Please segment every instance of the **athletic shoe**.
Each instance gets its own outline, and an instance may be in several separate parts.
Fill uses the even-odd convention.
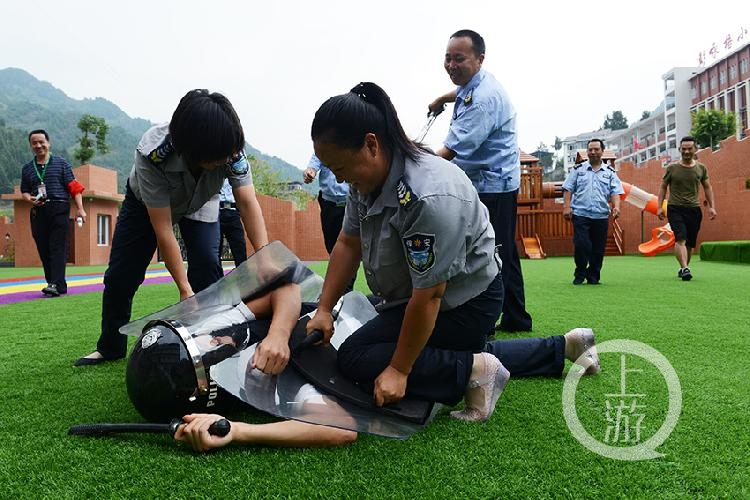
[[[566,344],[566,357],[571,360],[584,367],[586,375],[593,375],[599,373],[601,369],[600,362],[595,345],[595,337],[592,329],[588,328],[577,328],[570,331],[564,335],[566,343],[570,343],[569,349]],[[580,361],[581,356],[585,356]]]
[[[690,269],[687,267],[686,266],[683,270],[683,272],[681,278],[684,281],[689,281],[692,279],[692,275]]]
[[[581,278],[577,277],[573,280],[572,284],[575,285],[579,285],[583,284],[584,280],[584,278]]]
[[[683,268],[680,268],[677,273],[677,277],[680,278],[684,277],[683,276],[684,270]]]
[[[44,288],[42,289],[42,293],[49,296],[54,297],[58,297],[60,294],[55,284],[49,284]]]

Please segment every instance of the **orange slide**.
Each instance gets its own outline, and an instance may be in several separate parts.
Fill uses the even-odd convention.
[[[675,236],[669,224],[652,229],[652,239],[639,245],[638,248],[639,252],[649,257],[672,247],[675,242]]]
[[[652,239],[639,245],[638,251],[646,256],[652,256],[673,246],[675,241],[674,234],[669,224],[652,229]],[[628,183],[621,182],[625,193],[620,197],[625,201],[643,210],[656,215],[658,208],[658,197]],[[666,215],[666,200],[663,205],[663,210]]]
[[[530,259],[542,259],[546,257],[546,255],[542,249],[541,244],[539,237],[536,234],[535,237],[523,237],[522,240],[525,256]]]

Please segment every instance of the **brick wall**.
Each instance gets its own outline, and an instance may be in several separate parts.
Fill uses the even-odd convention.
[[[700,197],[704,207],[704,217],[698,241],[698,247],[702,241],[750,240],[750,189],[746,189],[746,183],[750,176],[750,137],[738,141],[734,136],[722,141],[718,151],[703,149],[698,152],[698,160],[707,166],[712,187],[714,192],[718,217],[713,221],[708,219],[705,208],[705,197],[701,188]],[[632,163],[624,163],[618,173],[621,180],[636,186],[657,196],[665,168],[658,159],[652,159],[637,168]],[[625,232],[625,253],[637,253],[637,248],[641,241],[641,211],[627,203],[623,203],[620,223]],[[652,228],[666,224],[653,215],[644,211],[643,216],[644,241],[650,240]],[[746,130],[745,135],[750,136],[750,130]]]
[[[286,201],[259,194],[258,199],[262,210],[270,241],[279,240],[303,261],[328,260],[328,255],[325,248],[320,222],[320,210],[317,201],[310,201],[304,210],[296,210],[294,204],[290,201]]]

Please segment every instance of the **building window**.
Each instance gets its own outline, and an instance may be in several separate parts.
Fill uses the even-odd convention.
[[[723,85],[726,83],[726,71],[723,69],[721,69],[719,73],[719,82],[722,86]]]
[[[109,246],[109,239],[111,223],[111,216],[98,214],[97,217],[97,246]]]
[[[731,65],[729,68],[729,78],[731,79],[735,79],[737,76],[737,69],[736,65]]]
[[[717,87],[717,80],[716,75],[712,75],[710,78],[709,82],[709,86],[712,90],[713,89]]]
[[[700,86],[701,90],[701,94],[705,94],[707,91],[707,83],[705,80],[701,82]]]
[[[744,74],[747,73],[748,69],[748,60],[747,58],[743,58],[740,62],[740,74]]]

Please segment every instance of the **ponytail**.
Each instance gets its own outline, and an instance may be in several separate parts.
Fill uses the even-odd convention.
[[[397,151],[413,160],[427,150],[407,137],[398,118],[396,110],[389,97],[382,88],[372,82],[362,82],[355,86],[349,93],[329,98],[316,112],[311,129],[312,140],[328,142],[347,149],[360,149],[364,144],[365,134],[373,133],[391,154]]]

